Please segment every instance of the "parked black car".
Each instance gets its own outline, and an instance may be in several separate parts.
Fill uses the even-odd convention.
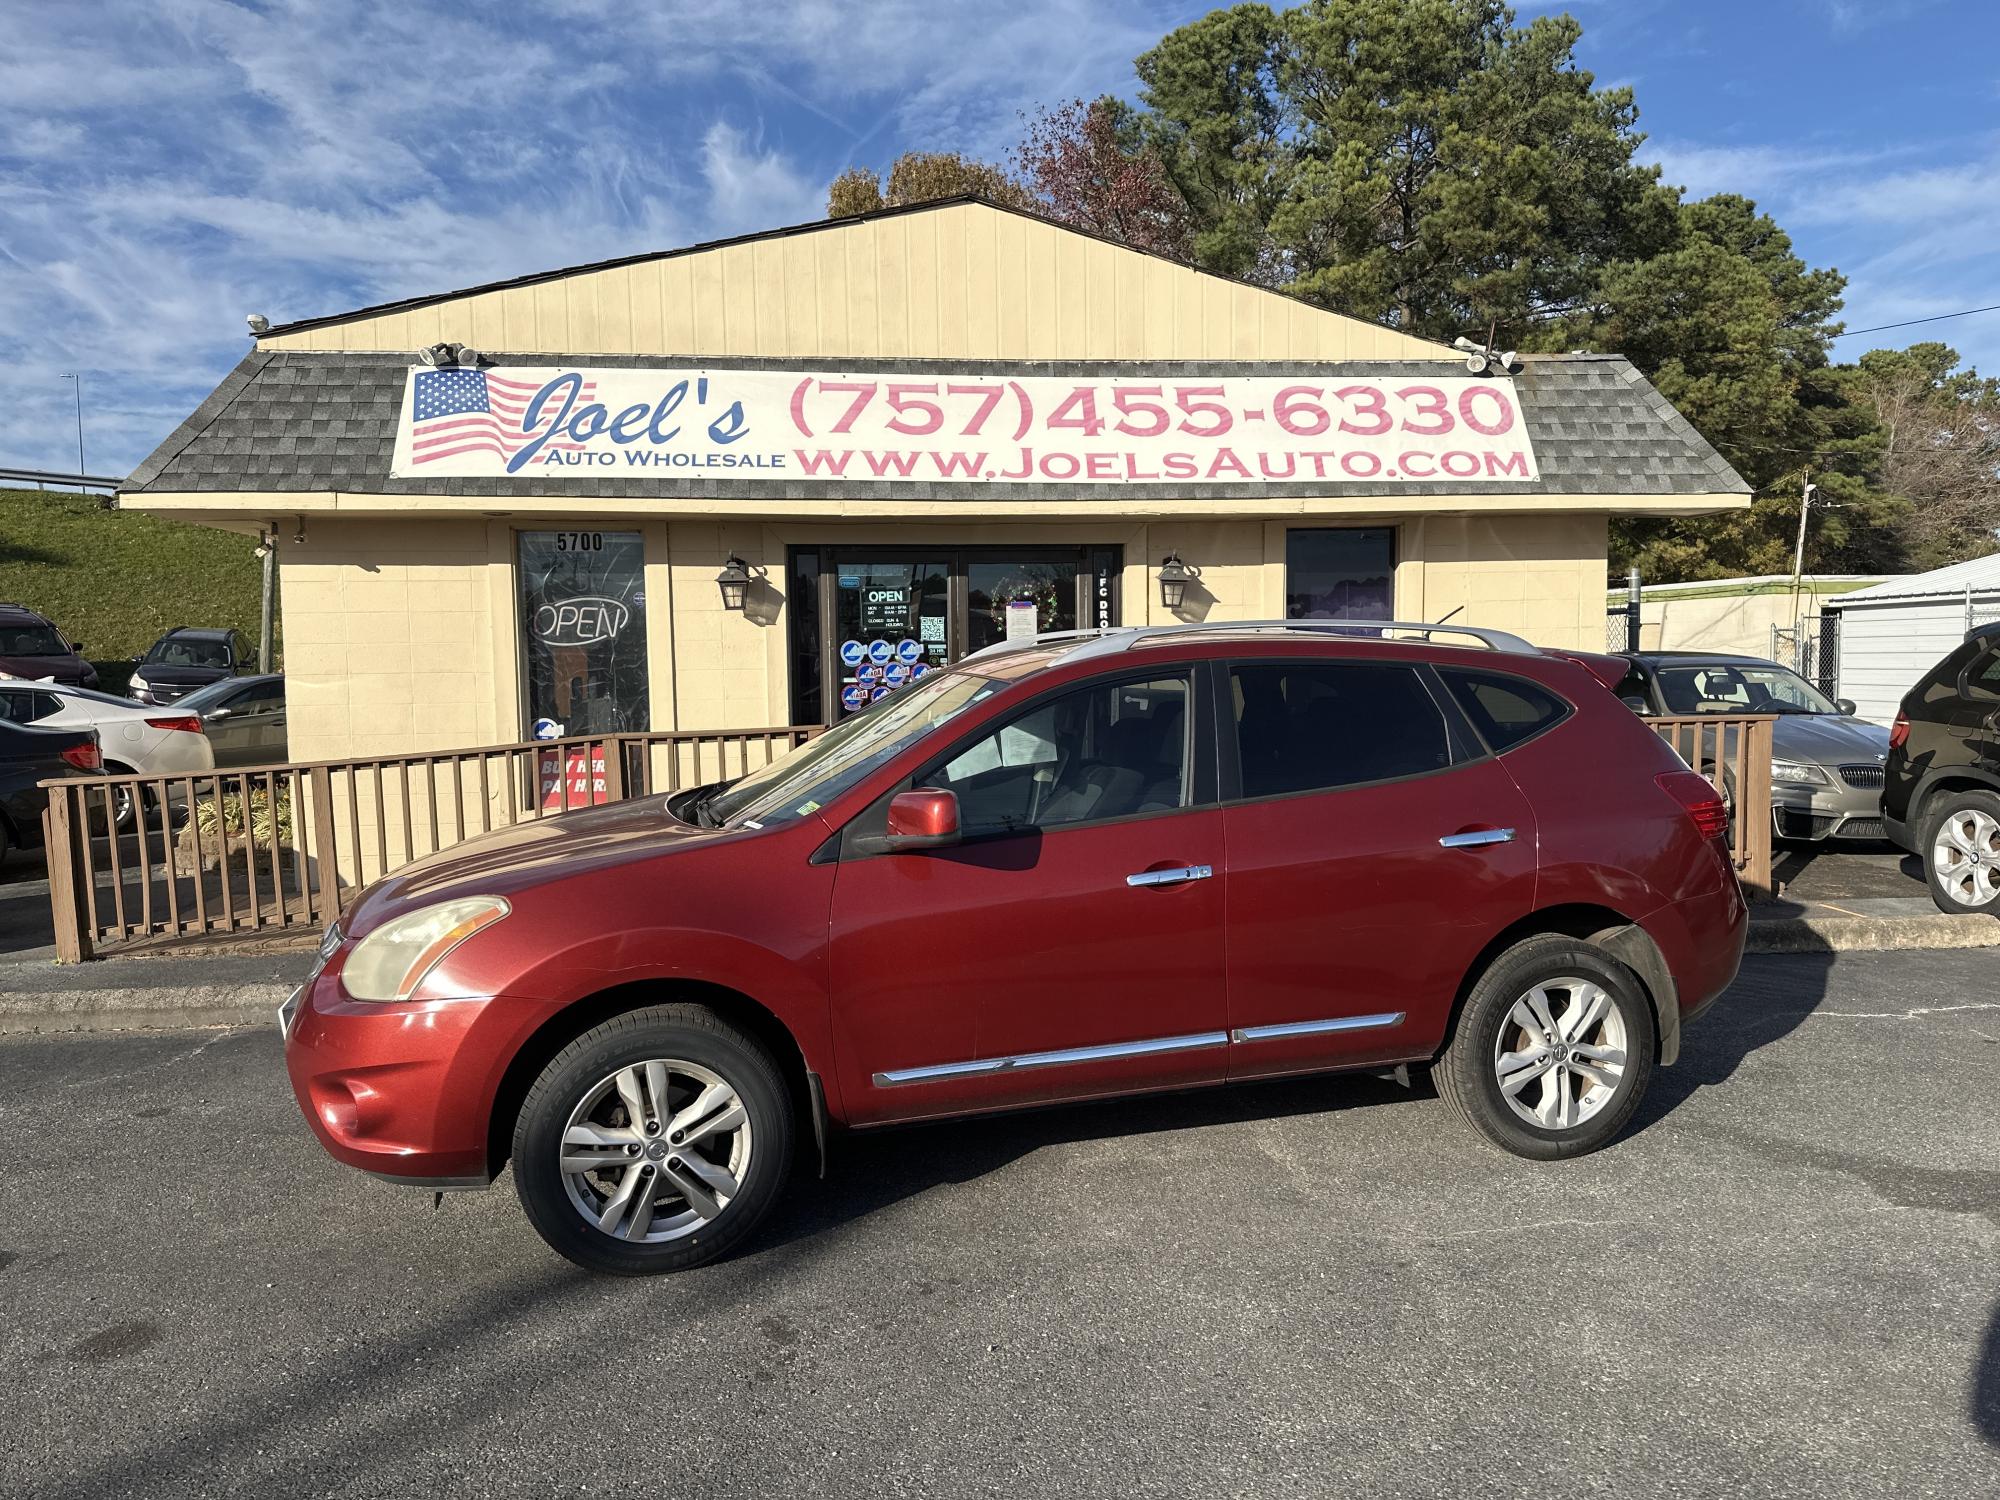
[[[46,617],[20,604],[0,604],[0,675],[33,680],[52,677],[57,682],[91,688],[97,687],[98,677],[94,668],[81,655],[81,644],[70,642]]]
[[[199,716],[219,767],[284,763],[288,758],[284,678],[280,673],[222,680],[190,694],[180,702],[179,708]]]
[[[1892,729],[1884,798],[1885,827],[1892,842],[1922,857],[1933,900],[1943,912],[2000,914],[2000,621],[1976,629],[1906,694]]]
[[[159,704],[174,703],[194,690],[222,679],[246,675],[256,671],[256,651],[237,630],[174,627],[161,636],[138,661],[129,683],[130,694],[140,703]]]
[[[0,861],[14,847],[39,847],[43,841],[42,817],[49,795],[40,782],[69,776],[100,774],[103,762],[96,730],[75,728],[55,729],[30,728],[0,719]]]

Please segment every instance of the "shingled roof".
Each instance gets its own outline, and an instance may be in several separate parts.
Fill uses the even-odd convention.
[[[545,477],[390,479],[397,422],[411,356],[396,353],[252,352],[125,482],[120,494],[233,492],[536,497],[562,490]],[[1277,496],[1580,495],[1650,496],[1748,494],[1749,486],[1629,362],[1619,355],[1527,355],[1515,382],[1541,476],[1535,481],[1436,482],[1268,482],[1258,492]],[[1322,381],[1343,376],[1435,376],[1437,362],[1009,362],[1010,374],[1092,377],[1290,376]],[[1072,498],[1243,499],[1245,487],[1188,481],[1168,484],[943,483],[920,486],[885,481],[840,483],[840,496],[865,499],[908,497],[920,487],[925,499]],[[489,355],[495,365],[704,369],[798,368],[796,359],[722,360],[623,355],[558,358],[545,354]],[[745,495],[744,484],[667,475],[641,479],[590,478],[590,494],[623,498],[707,498]],[[964,361],[842,359],[841,370],[990,375],[993,365]],[[773,500],[825,498],[828,486],[805,478],[760,483],[757,494]]]

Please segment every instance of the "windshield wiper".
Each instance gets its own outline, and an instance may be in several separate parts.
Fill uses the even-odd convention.
[[[697,793],[688,806],[688,811],[696,825],[705,828],[721,827],[721,820],[711,812],[710,805],[723,789],[723,784],[719,783]]]

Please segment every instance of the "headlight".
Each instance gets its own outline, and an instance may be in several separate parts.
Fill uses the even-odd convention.
[[[1776,783],[1830,785],[1829,779],[1820,767],[1811,764],[1774,760],[1771,766],[1772,779]]]
[[[135,671],[128,680],[128,686],[133,692],[150,689],[150,683]]]
[[[502,897],[482,896],[449,901],[410,912],[391,921],[362,939],[350,954],[341,975],[342,986],[353,999],[374,1002],[407,1001],[428,974],[452,949],[481,929],[507,916],[512,908]]]

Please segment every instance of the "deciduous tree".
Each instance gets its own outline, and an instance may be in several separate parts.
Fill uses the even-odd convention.
[[[1014,158],[1018,174],[1034,194],[1039,209],[1058,220],[1139,248],[1183,259],[1191,255],[1189,212],[1181,194],[1153,149],[1144,141],[1133,110],[1113,98],[1103,98],[1087,103],[1080,99],[1042,110],[1028,120],[1026,135]]]
[[[863,167],[852,168],[835,178],[829,189],[828,217],[848,217],[885,208],[974,194],[997,202],[1024,207],[1032,206],[1031,195],[1000,166],[952,152],[914,152],[904,153],[892,163],[885,183],[879,174]]]

